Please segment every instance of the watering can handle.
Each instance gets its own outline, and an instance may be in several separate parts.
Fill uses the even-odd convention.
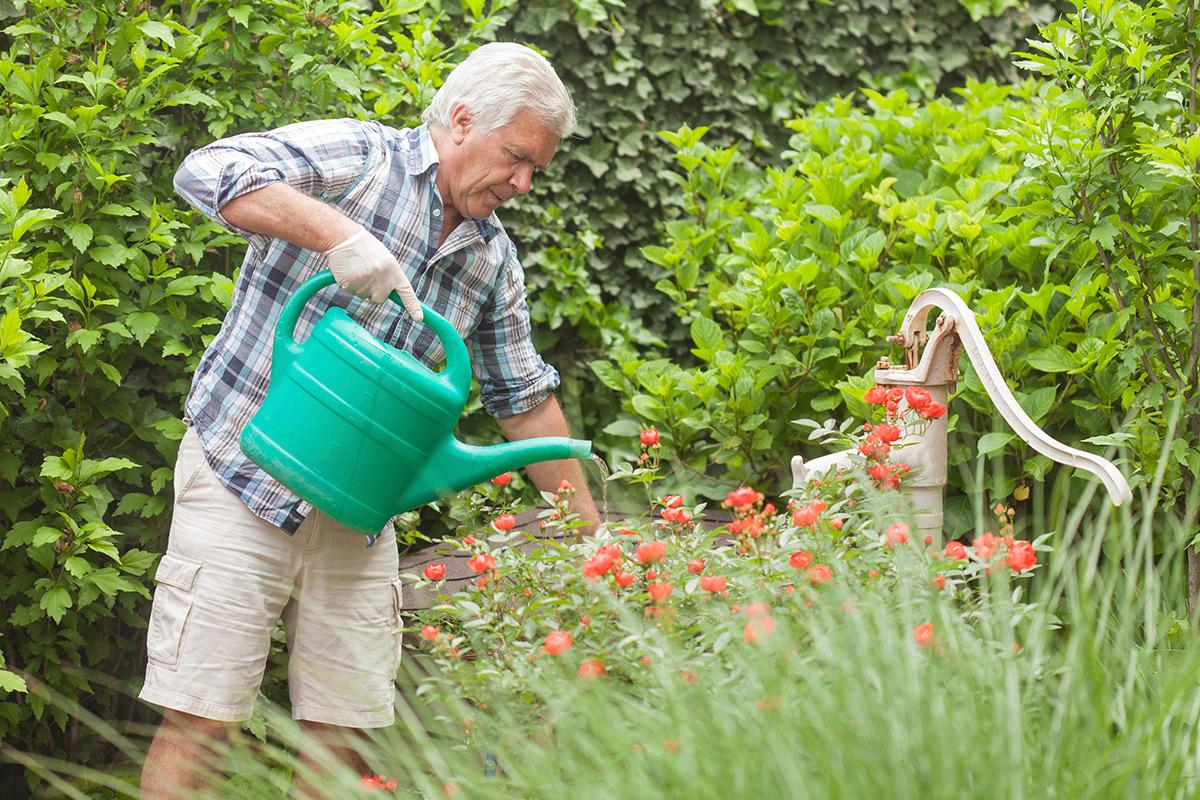
[[[276,325],[273,360],[281,368],[286,367],[299,352],[299,345],[295,342],[294,333],[299,316],[304,306],[317,292],[334,283],[332,271],[323,270],[306,280],[293,294],[285,306]],[[442,373],[462,396],[464,403],[470,388],[470,369],[469,356],[464,342],[449,321],[435,311],[422,303],[421,307],[424,314],[424,321],[434,332],[443,345],[446,355],[446,366]],[[394,290],[388,299],[402,306],[402,300]]]

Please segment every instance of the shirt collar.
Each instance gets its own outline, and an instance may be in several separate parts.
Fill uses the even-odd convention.
[[[408,150],[406,167],[408,174],[415,176],[428,173],[429,180],[436,182],[437,168],[439,164],[439,157],[428,128],[428,124],[423,123],[415,128],[409,129],[405,140]],[[499,233],[501,225],[494,211],[488,218],[474,221],[479,234],[485,241],[489,241]]]
[[[438,155],[426,123],[408,130],[405,140],[408,150],[406,167],[409,174],[414,176],[424,174],[439,163]]]

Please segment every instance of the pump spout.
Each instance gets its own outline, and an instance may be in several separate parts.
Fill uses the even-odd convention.
[[[465,444],[450,435],[444,444],[431,453],[423,468],[408,480],[396,502],[396,514],[403,513],[442,497],[480,483],[502,473],[540,462],[570,458],[585,459],[591,457],[591,441],[561,437],[544,437],[525,439],[498,445],[480,446]]]

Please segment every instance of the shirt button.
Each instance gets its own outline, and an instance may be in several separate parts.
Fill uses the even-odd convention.
[[[441,215],[441,210],[437,208],[433,209],[432,213],[434,217],[440,217]]]

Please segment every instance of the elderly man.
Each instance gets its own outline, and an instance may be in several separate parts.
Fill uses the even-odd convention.
[[[454,69],[415,129],[396,130],[375,122],[341,120],[309,122],[218,141],[189,155],[174,179],[177,190],[192,206],[248,238],[250,244],[225,321],[200,362],[186,405],[186,430],[175,470],[175,508],[167,551],[160,564],[148,636],[148,666],[141,698],[168,709],[146,758],[141,787],[145,798],[180,797],[197,783],[207,749],[252,713],[277,620],[287,623],[292,714],[317,734],[333,740],[357,729],[391,725],[400,638],[400,589],[394,533],[387,529],[364,547],[364,538],[320,513],[264,473],[241,452],[237,439],[267,391],[273,327],[290,293],[315,272],[330,268],[338,284],[308,305],[295,332],[302,339],[329,305],[339,305],[376,337],[433,364],[442,356],[440,344],[423,324],[417,298],[446,316],[468,343],[484,406],[509,440],[569,433],[553,394],[560,380],[532,346],[523,275],[514,246],[493,212],[507,200],[530,191],[535,171],[545,168],[576,121],[571,97],[547,61],[527,47],[489,43]],[[537,487],[554,491],[565,478],[577,487],[576,510],[591,524],[598,518],[577,461],[558,461],[527,468]],[[394,289],[405,308],[384,301]]]

